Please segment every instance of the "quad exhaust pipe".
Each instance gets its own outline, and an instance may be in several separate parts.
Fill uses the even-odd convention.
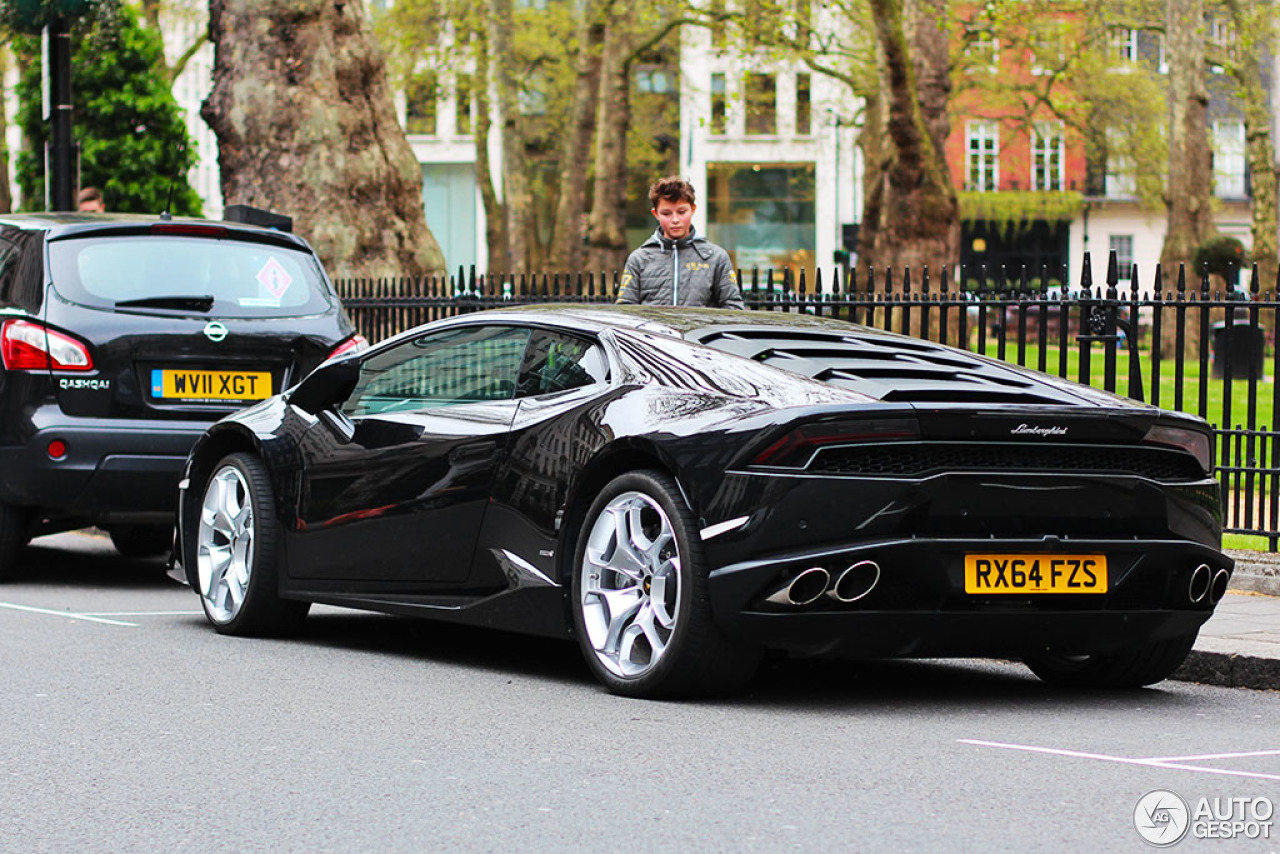
[[[833,580],[831,572],[822,567],[811,567],[800,572],[793,579],[765,599],[770,603],[797,607],[812,604],[824,595],[844,603],[855,602],[867,596],[877,585],[881,575],[880,566],[870,559],[856,562],[842,571]]]
[[[1229,570],[1221,568],[1215,572],[1206,564],[1201,564],[1192,571],[1188,591],[1189,598],[1192,603],[1198,603],[1203,601],[1207,598],[1210,604],[1216,604],[1226,593],[1230,576]]]
[[[879,565],[872,560],[862,560],[845,569],[836,579],[834,584],[826,591],[827,595],[841,602],[850,603],[863,598],[871,592],[878,583],[881,573]]]

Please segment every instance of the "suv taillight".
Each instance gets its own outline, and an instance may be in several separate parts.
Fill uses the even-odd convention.
[[[369,347],[368,341],[361,335],[357,333],[341,342],[334,350],[329,353],[326,359],[332,359],[344,354],[363,351]]]
[[[39,370],[88,371],[93,369],[93,360],[86,345],[66,335],[56,332],[36,323],[23,320],[8,320],[0,328],[0,355],[7,370]]]

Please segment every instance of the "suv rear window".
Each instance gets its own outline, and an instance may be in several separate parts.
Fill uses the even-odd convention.
[[[163,301],[213,297],[208,314],[227,317],[298,316],[326,313],[333,304],[317,258],[307,252],[274,245],[225,239],[152,235],[132,235],[60,240],[49,242],[50,266],[54,287],[64,298],[91,307],[114,309],[123,301],[155,300],[153,307],[164,308]],[[145,304],[135,304],[126,310],[149,310]]]

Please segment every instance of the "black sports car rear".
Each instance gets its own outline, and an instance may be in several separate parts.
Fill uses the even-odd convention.
[[[471,314],[414,329],[355,357],[328,362],[293,390],[218,422],[200,439],[189,458],[180,502],[181,560],[211,622],[225,634],[273,633],[293,628],[313,601],[577,638],[593,672],[614,692],[650,697],[720,692],[742,684],[766,648],[851,656],[996,656],[1024,658],[1041,677],[1064,684],[1139,685],[1162,680],[1180,664],[1226,586],[1233,563],[1221,553],[1219,491],[1212,476],[1211,434],[1205,422],[929,342],[803,315],[655,308],[558,306]]]

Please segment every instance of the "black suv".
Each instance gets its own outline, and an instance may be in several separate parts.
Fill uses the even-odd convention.
[[[0,216],[0,579],[12,573],[18,552],[32,536],[93,525],[107,529],[118,550],[128,555],[160,554],[170,548],[178,484],[188,450],[207,425],[238,408],[283,390],[330,356],[367,345],[346,316],[318,259],[304,240],[290,233],[238,223],[119,215],[39,214]]]

